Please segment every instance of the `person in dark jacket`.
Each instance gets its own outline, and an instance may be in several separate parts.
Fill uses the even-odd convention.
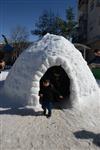
[[[41,104],[44,111],[43,112],[44,115],[46,115],[46,110],[48,110],[48,112],[47,117],[51,117],[52,111],[52,104],[54,97],[53,99],[54,94],[57,94],[59,98],[61,98],[62,100],[63,96],[61,96],[57,90],[52,86],[54,85],[51,85],[49,80],[45,80],[43,81],[43,85],[42,90],[41,88],[39,92],[40,100],[40,104]]]
[[[92,59],[89,63],[89,65],[93,63],[98,64],[100,64],[100,49],[95,49],[94,51],[94,55],[95,55],[94,59]]]

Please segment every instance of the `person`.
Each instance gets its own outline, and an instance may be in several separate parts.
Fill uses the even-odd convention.
[[[52,113],[52,106],[53,100],[53,96],[55,93],[59,96],[58,97],[62,99],[64,97],[60,95],[59,92],[55,89],[53,85],[51,85],[49,80],[47,79],[46,78],[43,82],[43,86],[41,90],[40,88],[39,94],[40,98],[40,103],[42,106],[43,111],[43,115],[44,115],[48,116],[46,117],[51,117]],[[46,115],[46,111],[48,110],[48,114]]]
[[[100,49],[95,49],[94,52],[95,57],[89,62],[89,65],[94,64],[100,64]]]
[[[6,63],[4,60],[0,60],[0,74],[2,70],[4,70]]]
[[[89,66],[94,76],[95,77],[98,84],[100,87],[100,49],[95,49],[94,51],[94,55],[95,55],[94,59],[90,61]]]

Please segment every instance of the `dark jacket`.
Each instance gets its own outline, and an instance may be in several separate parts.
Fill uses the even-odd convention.
[[[96,64],[100,64],[100,56],[95,56],[95,58],[89,62],[89,64],[96,63]]]
[[[39,95],[42,94],[43,94],[43,95],[42,99],[40,103],[42,103],[42,101],[48,101],[53,102],[55,93],[59,98],[60,94],[54,87],[50,85],[51,86],[45,87],[44,87],[39,91]],[[41,99],[41,98],[40,97],[40,99]]]

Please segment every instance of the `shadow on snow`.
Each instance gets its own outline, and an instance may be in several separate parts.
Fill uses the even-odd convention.
[[[43,112],[41,111],[36,112],[31,108],[7,108],[9,109],[0,110],[0,115],[14,115],[27,116],[42,116],[43,114]]]
[[[90,131],[81,130],[81,131],[74,132],[74,136],[78,139],[93,139],[93,144],[95,144],[95,145],[100,147],[100,134],[96,134]]]

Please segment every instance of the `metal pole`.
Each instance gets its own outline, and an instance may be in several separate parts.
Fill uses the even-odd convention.
[[[86,48],[84,46],[84,58],[86,61]]]

